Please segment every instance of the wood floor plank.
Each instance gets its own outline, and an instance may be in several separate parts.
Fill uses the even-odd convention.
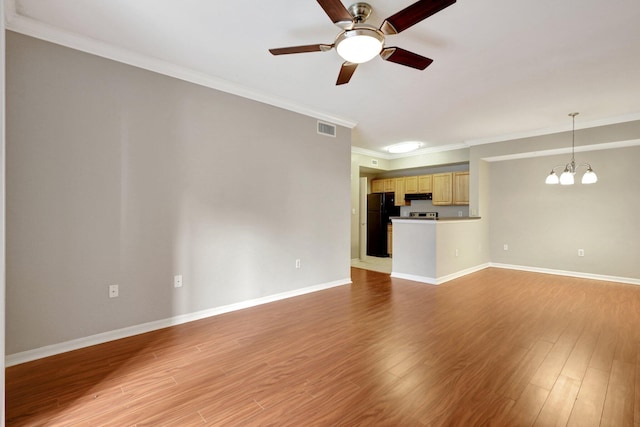
[[[636,352],[635,375],[635,391],[634,416],[634,420],[635,424],[640,424],[640,343],[637,343],[636,346],[637,352]]]
[[[592,322],[589,322],[585,327],[570,354],[561,372],[562,375],[579,380],[583,379],[592,356],[599,336],[599,329],[592,326]]]
[[[601,424],[603,427],[608,426],[633,426],[634,422],[634,410],[635,398],[634,394],[635,380],[635,365],[633,364],[614,360],[612,365],[602,416]]]
[[[567,425],[571,427],[580,427],[599,426],[601,421],[603,408],[609,379],[609,373],[593,368],[588,368],[585,374],[573,409]]]
[[[9,426],[174,426],[207,425],[279,426],[321,425],[442,426],[490,425],[495,426],[574,425],[640,425],[640,330],[640,287],[490,268],[435,287],[390,277],[386,274],[352,269],[352,286],[343,286],[143,334],[7,368],[6,373],[6,413]]]
[[[578,320],[572,320],[565,328],[533,376],[531,383],[550,390],[554,385],[558,379],[580,335],[582,326]]]
[[[518,398],[511,407],[494,425],[505,426],[532,426],[537,418],[541,410],[549,395],[550,391],[544,388],[529,383],[525,388]]]
[[[498,393],[515,401],[518,400],[523,392],[531,382],[533,376],[547,356],[554,345],[548,341],[538,340],[528,352],[516,369],[500,386]]]
[[[580,386],[580,381],[564,376],[560,376],[557,380],[550,392],[544,405],[539,415],[533,426],[562,426],[566,425],[570,417]]]

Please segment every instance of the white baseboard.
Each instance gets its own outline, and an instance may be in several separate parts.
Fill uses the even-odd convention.
[[[450,281],[476,272],[490,267],[490,263],[487,263],[468,268],[448,275],[437,278],[437,284],[441,284]]]
[[[439,285],[444,283],[487,268],[491,265],[488,263],[466,269],[444,276],[435,278],[394,272],[391,273],[391,277],[414,281],[434,285]]]
[[[408,280],[423,283],[434,285],[438,284],[436,279],[434,278],[422,276],[408,274],[393,272],[392,271],[391,276],[392,278],[396,278]]]
[[[545,268],[515,265],[496,263],[490,263],[490,267],[516,270],[548,274],[573,277],[620,283],[636,285],[640,285],[640,279],[603,275],[588,273],[570,271],[549,269]]]
[[[352,283],[349,278],[312,286],[228,305],[186,314],[111,331],[69,341],[5,356],[5,366],[7,367],[91,346],[144,333],[168,327],[186,323],[222,314],[290,298]]]

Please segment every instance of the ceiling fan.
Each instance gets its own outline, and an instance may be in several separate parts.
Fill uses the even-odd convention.
[[[320,5],[335,25],[343,29],[336,38],[333,44],[317,44],[268,49],[274,55],[293,54],[319,51],[323,52],[331,50],[335,47],[338,53],[346,61],[342,64],[336,85],[341,85],[349,82],[358,65],[372,59],[378,54],[385,60],[417,69],[423,70],[433,62],[433,60],[398,47],[384,47],[385,36],[399,33],[456,2],[456,0],[420,0],[384,20],[379,29],[365,23],[373,10],[369,4],[361,2],[352,4],[348,9],[338,0],[317,0]]]

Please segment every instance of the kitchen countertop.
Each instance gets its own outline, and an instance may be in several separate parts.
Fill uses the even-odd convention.
[[[390,220],[400,220],[423,221],[457,221],[474,220],[478,220],[482,217],[440,217],[436,218],[420,217],[407,217],[401,216],[403,217],[391,217]]]

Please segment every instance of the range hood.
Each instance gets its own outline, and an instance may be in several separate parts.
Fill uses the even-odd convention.
[[[420,200],[432,200],[432,193],[419,193],[415,194],[405,194],[405,201]]]

